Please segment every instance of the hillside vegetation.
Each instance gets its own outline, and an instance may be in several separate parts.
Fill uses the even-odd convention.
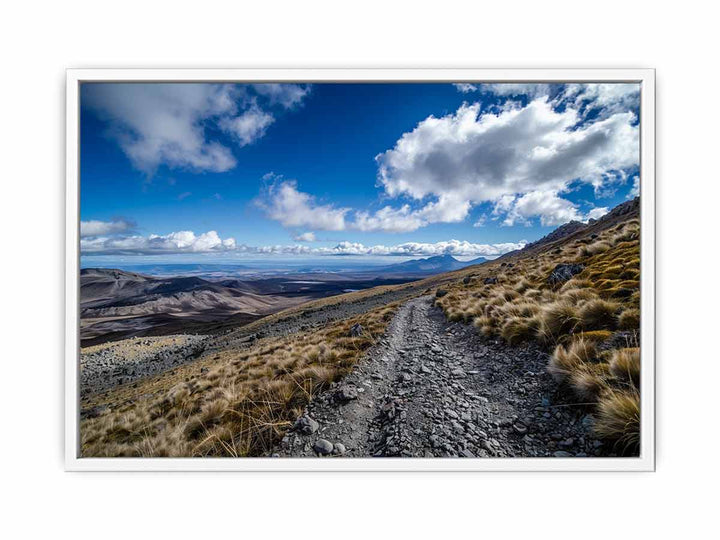
[[[470,275],[439,291],[436,302],[450,320],[472,323],[483,335],[499,337],[511,345],[530,340],[540,342],[551,354],[547,368],[556,380],[572,389],[580,403],[593,406],[595,413],[595,429],[598,435],[612,442],[619,453],[637,454],[639,447],[640,417],[639,280],[640,276],[640,225],[638,219],[630,219],[599,232],[554,243],[531,255],[510,257],[507,261],[482,266],[475,276]],[[560,277],[563,263],[574,275]]]
[[[269,455],[317,395],[350,373],[384,333],[400,305],[422,295],[430,306],[430,293],[449,320],[474,325],[479,333],[503,344],[503,358],[526,362],[528,353],[538,360],[561,386],[571,391],[576,405],[592,410],[595,433],[610,443],[607,448],[614,454],[638,455],[640,420],[640,229],[637,199],[619,207],[597,223],[569,227],[501,259],[402,285],[383,286],[306,303],[263,318],[226,333],[209,336],[204,353],[166,371],[134,379],[106,391],[81,396],[81,455],[162,457],[217,456],[235,457]],[[524,342],[534,342],[547,352],[524,353],[515,346]],[[512,385],[523,385],[511,368],[503,377],[513,378]],[[470,348],[456,354],[472,359],[477,351]],[[409,317],[409,332],[421,331]],[[356,323],[363,327],[360,334],[351,330]],[[425,336],[431,341],[441,342],[438,336]],[[429,377],[427,369],[415,375]]]
[[[348,373],[363,353],[383,333],[398,305],[392,304],[314,332],[286,337],[261,339],[247,350],[230,349],[132,385],[126,385],[96,397],[87,404],[95,413],[81,422],[81,448],[83,457],[116,456],[162,457],[172,456],[223,456],[236,457],[260,455],[271,449],[314,396]],[[350,329],[356,324],[362,325],[362,335],[354,336]]]

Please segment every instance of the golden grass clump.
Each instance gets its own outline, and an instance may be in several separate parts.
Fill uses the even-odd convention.
[[[594,429],[602,437],[614,442],[615,449],[620,452],[634,455],[638,454],[640,442],[640,396],[636,388],[627,390],[608,390],[600,398],[598,402]]]
[[[603,392],[609,388],[608,374],[609,372],[609,365],[602,363],[591,363],[583,362],[576,365],[569,376],[569,383],[578,397],[585,402],[594,402]]]
[[[629,308],[624,310],[623,310],[618,319],[618,328],[622,330],[635,330],[639,329],[640,325],[640,313],[639,309],[635,308]]]
[[[578,314],[583,328],[591,330],[614,329],[617,325],[617,313],[620,307],[617,303],[604,300],[598,298],[583,303],[579,310]]]
[[[611,243],[605,240],[601,240],[594,243],[584,246],[580,248],[580,255],[583,257],[591,257],[609,251],[612,247]]]
[[[592,362],[597,356],[595,345],[592,341],[581,338],[576,338],[567,347],[563,345],[558,345],[553,354],[548,365],[548,371],[558,382],[562,382],[566,380],[581,366]]]
[[[621,381],[624,381],[639,389],[640,385],[640,375],[641,371],[640,352],[640,348],[625,348],[614,350],[610,361],[610,371],[614,377]]]
[[[540,322],[538,318],[534,316],[528,317],[514,317],[507,319],[500,332],[501,337],[512,345],[525,341],[532,340],[536,335],[540,326]]]
[[[543,307],[538,315],[540,323],[538,329],[538,336],[545,341],[556,341],[560,336],[571,334],[579,327],[580,320],[576,306],[571,303],[564,301],[557,301]]]

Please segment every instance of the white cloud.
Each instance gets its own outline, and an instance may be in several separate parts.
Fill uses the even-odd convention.
[[[314,233],[312,232],[304,232],[306,233],[299,234],[293,237],[293,240],[297,242],[312,242],[316,241],[316,237]]]
[[[525,241],[514,243],[484,244],[477,244],[466,241],[451,240],[433,243],[425,243],[411,242],[389,246],[382,245],[366,246],[360,243],[342,242],[331,248],[318,248],[324,250],[324,254],[337,255],[364,255],[387,256],[430,256],[448,254],[458,256],[498,256],[508,252],[520,249],[526,245]]]
[[[378,231],[391,232],[412,232],[431,223],[446,223],[459,222],[465,219],[470,208],[470,202],[455,199],[451,196],[440,198],[417,209],[412,209],[408,204],[397,208],[386,206],[372,213],[367,211],[354,211],[354,215],[354,219],[345,219],[353,210],[349,208],[340,208],[330,204],[319,204],[312,195],[299,190],[296,181],[283,179],[273,173],[262,176],[265,181],[274,181],[255,203],[271,218],[290,228],[310,228],[318,230],[335,231],[350,229],[366,232]]]
[[[515,96],[526,95],[532,97],[548,96],[550,93],[550,85],[542,83],[490,83],[481,85],[480,90],[484,92],[490,92],[500,96]]]
[[[546,98],[538,98],[523,107],[516,107],[496,113],[480,113],[480,104],[464,104],[455,113],[439,118],[431,116],[420,122],[414,130],[403,135],[393,148],[377,156],[380,183],[390,197],[407,197],[419,201],[429,198],[437,200],[425,206],[423,217],[426,223],[438,221],[441,214],[434,215],[430,210],[433,203],[437,211],[445,206],[455,220],[463,220],[472,205],[488,201],[496,203],[495,216],[514,210],[506,221],[510,223],[538,215],[544,225],[558,224],[581,216],[572,203],[558,197],[558,193],[566,191],[572,182],[581,181],[597,187],[611,181],[607,173],[637,166],[639,159],[638,130],[633,112],[619,112],[602,120],[581,124],[577,111],[571,107],[556,112]]]
[[[586,215],[586,220],[591,219],[598,219],[603,216],[609,212],[609,208],[605,207],[595,207],[589,211]]]
[[[635,109],[639,107],[640,91],[640,85],[633,83],[585,83],[581,84],[569,84],[565,86],[564,91],[555,99],[559,102],[563,101],[586,114],[594,110],[598,110],[598,118],[603,119],[617,113]]]
[[[264,136],[267,129],[275,120],[272,115],[263,111],[257,105],[253,105],[240,115],[235,117],[227,117],[222,119],[219,126],[225,131],[235,136],[242,147],[251,144],[258,139]]]
[[[541,226],[555,226],[575,220],[582,220],[582,215],[575,204],[558,196],[556,192],[549,192],[533,191],[525,194],[513,200],[507,211],[503,225],[511,226],[517,223],[526,223],[530,218],[540,217]]]
[[[346,229],[345,216],[351,209],[346,208],[338,208],[332,205],[325,205],[317,203],[314,197],[297,189],[297,183],[293,180],[281,180],[276,176],[277,181],[269,185],[266,191],[257,202],[258,206],[262,208],[270,218],[279,222],[285,227],[294,228],[308,228],[318,230],[337,231]]]
[[[83,86],[83,104],[89,106],[110,123],[109,135],[115,138],[135,167],[147,173],[152,173],[162,162],[173,168],[187,168],[220,172],[234,168],[236,161],[229,149],[206,138],[205,122],[212,118],[233,117],[237,107],[231,94],[232,88],[226,85],[196,84],[122,84],[90,83]]]
[[[215,230],[198,235],[190,231],[180,231],[164,235],[112,237],[101,237],[85,238],[81,240],[81,251],[84,256],[95,255],[148,255],[194,253],[218,253],[223,252],[241,255],[295,255],[318,256],[427,256],[447,254],[458,256],[497,256],[524,247],[527,241],[491,244],[477,244],[466,241],[452,240],[433,243],[423,243],[411,242],[388,246],[384,245],[366,246],[360,243],[341,242],[331,247],[312,247],[305,245],[280,245],[258,246],[238,245],[233,238],[221,239]],[[311,239],[304,240],[297,237],[295,241],[315,241],[314,234]]]
[[[192,231],[180,231],[164,235],[152,234],[146,237],[137,235],[120,237],[94,237],[81,240],[81,252],[85,255],[118,254],[163,254],[186,253],[204,253],[235,250],[237,246],[234,238],[221,239],[216,231],[210,231],[196,236]]]
[[[311,89],[310,85],[284,84],[255,84],[253,87],[257,93],[267,97],[271,105],[280,105],[288,109],[293,108],[301,104],[304,98],[310,93]]]
[[[639,176],[634,176],[633,179],[633,185],[627,197],[629,199],[637,197],[640,195],[640,181]]]
[[[81,221],[80,226],[80,237],[92,237],[96,236],[117,234],[129,231],[134,228],[134,224],[125,220],[120,219],[107,222],[97,220]]]
[[[484,213],[485,214],[480,215],[476,221],[473,225],[474,228],[482,227],[486,224],[488,216]]]
[[[477,91],[477,86],[469,83],[453,83],[453,85],[459,92],[464,93],[469,93]]]
[[[533,218],[539,218],[541,226],[558,226],[571,221],[585,221],[601,217],[609,211],[608,207],[594,207],[588,213],[583,213],[576,204],[559,196],[557,192],[549,192],[533,191],[518,197],[504,197],[496,206],[495,215],[504,215],[503,225],[510,226],[518,224],[529,224]]]
[[[163,83],[85,83],[82,90],[83,105],[96,112],[109,125],[108,134],[117,142],[136,168],[150,175],[162,164],[172,168],[184,168],[200,171],[223,172],[234,168],[237,162],[230,149],[212,138],[212,128],[217,127],[234,135],[241,146],[249,145],[264,135],[275,118],[266,108],[276,106],[292,108],[300,104],[309,91],[309,87],[294,85],[255,85]]]

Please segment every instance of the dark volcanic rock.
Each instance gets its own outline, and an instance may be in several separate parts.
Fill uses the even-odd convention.
[[[314,444],[313,448],[316,453],[320,455],[327,455],[332,453],[334,447],[333,444],[325,439],[319,439]]]
[[[569,264],[561,263],[556,266],[547,279],[548,283],[553,284],[561,283],[567,281],[584,270],[585,266],[581,264]]]
[[[301,416],[297,421],[294,428],[304,434],[308,435],[314,433],[318,430],[319,426],[318,422],[317,422],[308,416]]]

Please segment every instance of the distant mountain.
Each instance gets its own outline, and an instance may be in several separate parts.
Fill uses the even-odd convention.
[[[375,268],[373,272],[379,272],[387,274],[433,274],[457,270],[488,261],[482,257],[469,261],[460,261],[448,254],[427,258],[411,260],[391,265],[385,267]]]
[[[489,260],[484,257],[479,257],[470,261],[466,261],[463,263],[465,266],[469,266],[481,264],[488,262],[488,261]]]

